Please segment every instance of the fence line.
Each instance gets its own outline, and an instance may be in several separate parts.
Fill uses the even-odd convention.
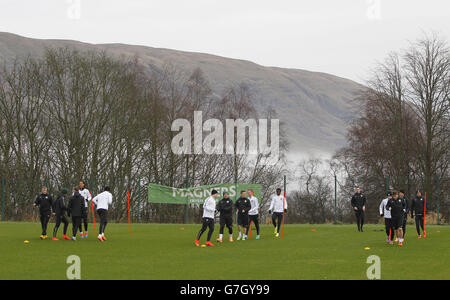
[[[111,211],[111,219],[116,222],[126,222],[128,214],[127,209],[127,191],[130,190],[131,222],[136,223],[200,223],[202,213],[200,205],[192,204],[167,204],[151,203],[147,202],[148,185],[144,177],[140,176],[136,180],[132,180],[128,185],[119,187],[111,186],[114,199]],[[65,187],[71,191],[70,184],[62,184],[46,179],[35,179],[27,178],[21,179],[0,177],[0,213],[1,221],[11,221],[38,220],[38,211],[31,206],[43,186],[47,186],[50,195],[56,198],[60,190]],[[312,217],[301,213],[307,209],[308,202],[304,195],[296,196],[297,191],[287,191],[286,196],[290,208],[286,218],[286,223],[309,223],[313,222],[348,223],[354,222],[350,202],[351,194],[345,194],[342,190],[342,185],[334,175],[329,182],[330,190],[326,200],[323,204],[324,216],[318,221]],[[428,210],[433,223],[438,224],[449,224],[450,214],[450,203],[449,199],[450,189],[450,178],[436,178],[434,182],[434,191],[430,194],[431,204]],[[392,189],[394,184],[387,175],[384,179],[384,186],[376,188],[369,193],[367,208],[368,222],[373,223],[379,222],[378,206],[388,189]],[[102,191],[104,185],[100,179],[90,179],[85,182],[88,189],[95,195]],[[270,217],[267,213],[268,206],[260,209],[262,223],[270,222]],[[417,187],[410,181],[407,186],[407,191],[410,201]],[[185,187],[190,187],[190,178],[185,179]],[[270,202],[266,192],[265,206]],[[93,217],[91,211],[89,217],[92,223]],[[71,180],[72,183],[78,183],[78,180]]]

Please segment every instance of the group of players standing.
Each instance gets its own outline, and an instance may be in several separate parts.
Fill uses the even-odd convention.
[[[220,232],[216,242],[222,243],[225,225],[228,229],[230,242],[233,242],[233,211],[237,212],[238,235],[237,240],[247,240],[250,226],[254,224],[257,232],[256,239],[260,239],[259,214],[259,201],[254,195],[254,191],[250,189],[246,191],[240,191],[240,197],[234,204],[227,191],[223,192],[223,198],[216,204],[218,194],[217,190],[212,190],[211,195],[205,201],[203,207],[202,226],[195,241],[195,246],[200,246],[200,238],[208,228],[206,246],[215,246],[211,242],[211,238],[214,231],[214,221],[216,212],[220,213]],[[80,181],[79,186],[73,188],[73,193],[66,206],[67,189],[62,189],[55,202],[47,192],[47,188],[43,187],[41,193],[34,202],[32,206],[39,207],[42,230],[41,239],[47,239],[47,226],[52,214],[56,217],[52,240],[58,241],[56,236],[61,223],[64,223],[63,234],[63,239],[75,241],[79,229],[81,238],[88,238],[88,219],[89,203],[91,199],[91,194],[85,186],[84,182]],[[410,203],[402,190],[394,190],[387,193],[387,198],[383,199],[379,207],[380,216],[384,217],[387,243],[393,244],[395,236],[399,246],[403,246],[408,213],[411,212],[411,218],[415,218],[416,228],[419,238],[425,237],[426,233],[424,229],[424,198],[418,189],[415,197]],[[287,202],[285,196],[281,195],[281,188],[276,188],[276,194],[272,198],[268,213],[272,215],[272,221],[275,237],[279,237],[280,229],[284,213],[287,213]],[[101,242],[106,241],[104,234],[107,222],[107,211],[112,202],[112,195],[109,187],[105,187],[104,191],[92,199],[97,208],[97,212],[100,217],[100,226],[98,238]],[[358,231],[363,232],[365,214],[366,198],[358,186],[355,193],[351,199],[351,204],[356,216]],[[69,223],[67,216],[72,218],[72,239],[66,235]]]
[[[403,190],[397,191],[396,190],[387,193],[387,198],[382,200],[379,208],[381,217],[384,217],[387,239],[388,244],[393,244],[394,233],[399,246],[403,246],[404,239],[406,232],[406,226],[408,214],[409,212],[411,214],[411,218],[415,218],[415,221],[418,238],[426,237],[426,233],[424,229],[424,211],[425,201],[420,190],[417,190],[414,198],[410,202],[405,195],[405,191]]]
[[[225,225],[228,229],[229,235],[229,241],[233,243],[233,216],[234,210],[237,214],[238,234],[237,240],[244,240],[248,239],[248,235],[251,223],[255,225],[257,233],[256,239],[260,239],[259,214],[259,201],[254,195],[254,191],[250,189],[247,191],[241,191],[239,200],[238,198],[235,203],[229,198],[229,193],[226,191],[223,192],[223,198],[216,204],[216,200],[219,194],[216,190],[212,190],[211,195],[205,201],[203,205],[203,209],[202,226],[195,241],[195,246],[200,246],[200,239],[203,233],[209,228],[206,244],[208,246],[215,246],[211,242],[211,238],[214,231],[214,221],[216,212],[220,213],[220,232],[216,242],[222,243]],[[279,237],[280,229],[283,217],[283,213],[287,213],[287,202],[285,198],[281,193],[281,189],[277,188],[276,195],[273,195],[269,209],[269,214],[273,212],[272,217],[272,223],[274,227],[274,231],[275,237]]]
[[[85,186],[84,182],[80,181],[78,186],[73,188],[73,193],[66,205],[67,189],[62,189],[54,202],[52,196],[48,194],[47,187],[42,187],[41,193],[34,201],[33,206],[39,208],[42,231],[40,238],[44,240],[48,238],[47,233],[47,226],[52,214],[55,216],[55,225],[52,240],[56,241],[59,239],[56,237],[60,224],[64,223],[62,239],[75,241],[79,230],[81,239],[88,238],[88,221],[89,203],[92,199],[92,202],[97,208],[97,212],[100,217],[100,224],[98,240],[102,242],[107,241],[104,233],[107,223],[107,211],[112,202],[112,195],[109,187],[105,187],[103,192],[92,198],[90,192]],[[67,232],[69,221],[67,217],[72,217],[72,238],[67,237]]]
[[[416,227],[418,238],[426,237],[426,233],[424,229],[424,198],[420,190],[417,190],[415,198],[410,202],[407,198],[404,190],[395,190],[387,192],[387,198],[383,199],[379,207],[380,216],[385,218],[385,229],[387,237],[386,241],[390,244],[394,244],[394,237],[399,246],[403,246],[404,239],[406,232],[406,228],[408,213],[411,213],[411,218],[415,218]],[[351,204],[356,216],[358,231],[363,232],[366,199],[358,186],[351,200]]]

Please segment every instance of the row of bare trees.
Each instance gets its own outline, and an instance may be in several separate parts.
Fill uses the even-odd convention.
[[[450,49],[448,43],[436,35],[430,35],[419,39],[402,52],[389,54],[385,60],[377,65],[365,89],[356,99],[355,117],[350,125],[347,136],[348,145],[337,151],[331,160],[316,159],[312,158],[302,161],[296,170],[299,185],[294,192],[290,193],[291,211],[289,218],[296,222],[319,223],[332,221],[334,217],[334,179],[336,175],[337,195],[336,216],[338,222],[352,222],[353,215],[350,205],[350,199],[357,185],[361,187],[366,195],[368,202],[366,214],[369,222],[377,222],[379,218],[378,205],[388,189],[405,189],[409,198],[414,197],[417,188],[427,193],[428,209],[432,213],[440,212],[441,222],[448,222],[450,217],[450,83]]]
[[[370,199],[379,199],[387,188],[405,189],[411,198],[418,188],[428,193],[429,210],[437,211],[438,190],[440,198],[441,212],[448,214],[448,182],[450,175],[450,50],[448,43],[436,35],[428,35],[411,43],[410,47],[398,53],[392,53],[382,62],[377,65],[368,83],[368,87],[359,99],[361,104],[359,111],[355,112],[358,116],[351,125],[348,134],[348,145],[336,153],[334,158],[337,164],[344,172],[346,190],[350,190],[356,185],[362,186]],[[368,213],[370,219],[375,220],[378,214],[374,206]]]
[[[67,49],[48,49],[42,57],[18,60],[11,66],[5,66],[0,75],[0,177],[7,180],[3,189],[6,219],[21,220],[33,218],[36,213],[30,205],[43,184],[49,186],[51,193],[57,194],[60,188],[74,186],[81,178],[95,194],[107,184],[111,187],[115,198],[111,215],[115,221],[125,221],[127,216],[127,191],[131,190],[133,220],[145,222],[183,222],[186,208],[191,215],[190,221],[198,221],[199,207],[191,206],[149,204],[146,200],[146,183],[150,182],[177,187],[211,184],[223,182],[260,183],[264,186],[263,202],[267,201],[270,192],[283,181],[284,164],[267,164],[268,155],[247,156],[243,155],[207,155],[203,154],[177,155],[171,151],[171,141],[176,133],[171,130],[172,121],[181,118],[192,121],[194,111],[202,111],[204,119],[213,117],[222,120],[227,118],[242,119],[263,117],[270,118],[276,117],[272,111],[262,113],[257,111],[253,104],[251,91],[244,85],[229,86],[219,97],[214,93],[201,69],[193,70],[192,74],[186,74],[168,63],[162,68],[143,68],[138,59],[116,59],[103,52],[83,52]]]
[[[194,111],[203,111],[203,119],[240,119],[277,118],[274,110],[258,111],[253,104],[252,93],[245,85],[230,86],[218,95],[210,86],[206,77],[199,68],[187,75],[168,63],[162,68],[144,68],[137,58],[133,60],[112,58],[105,53],[91,52],[84,53],[66,49],[49,49],[42,58],[21,60],[3,70],[0,76],[0,177],[7,179],[0,195],[6,195],[6,218],[16,220],[31,218],[34,213],[29,205],[43,184],[49,186],[52,194],[62,187],[70,187],[83,178],[95,194],[106,184],[113,188],[115,200],[111,216],[117,221],[125,221],[127,214],[127,191],[131,190],[132,218],[144,222],[183,222],[188,214],[190,221],[199,221],[201,209],[197,206],[151,204],[146,201],[146,183],[150,182],[177,187],[211,184],[222,182],[259,183],[263,185],[263,208],[267,205],[274,188],[282,186],[283,175],[288,174],[283,154],[286,150],[285,132],[281,125],[281,156],[278,164],[270,164],[268,155],[191,154],[175,155],[171,149],[171,142],[176,133],[171,130],[173,121],[182,118],[193,124]],[[450,52],[447,42],[435,36],[421,38],[403,52],[391,54],[376,67],[366,89],[358,98],[358,109],[348,131],[348,144],[327,161],[316,159],[305,160],[291,172],[300,184],[288,195],[289,207],[287,222],[304,222],[315,223],[330,222],[334,217],[334,177],[338,186],[336,216],[340,222],[351,222],[353,215],[348,203],[356,185],[360,185],[368,198],[367,217],[372,223],[378,220],[378,205],[388,188],[405,189],[411,198],[417,188],[427,192],[430,211],[436,211],[440,195],[441,215],[449,220],[450,156]]]

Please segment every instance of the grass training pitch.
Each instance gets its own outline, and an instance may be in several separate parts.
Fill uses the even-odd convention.
[[[66,279],[66,271],[69,266],[66,262],[68,255],[78,255],[81,260],[81,279],[167,279],[192,280],[215,279],[219,280],[298,279],[367,279],[366,273],[369,266],[366,259],[371,255],[378,255],[381,261],[381,279],[450,279],[450,226],[427,226],[427,238],[418,240],[414,225],[407,226],[406,241],[403,247],[385,243],[384,225],[365,225],[365,233],[358,233],[355,225],[286,225],[284,238],[274,238],[272,225],[262,225],[260,240],[255,240],[255,229],[251,239],[229,243],[227,229],[224,234],[224,241],[221,245],[215,242],[219,232],[217,223],[212,241],[217,247],[195,247],[194,240],[201,225],[165,224],[132,224],[131,238],[128,234],[128,224],[108,224],[106,235],[109,241],[101,243],[97,240],[91,223],[88,240],[77,238],[77,242],[61,240],[62,225],[58,233],[59,242],[51,240],[54,223],[50,223],[48,229],[49,240],[40,240],[40,223],[29,223],[2,222],[0,226],[0,279]],[[200,241],[205,242],[207,231]]]

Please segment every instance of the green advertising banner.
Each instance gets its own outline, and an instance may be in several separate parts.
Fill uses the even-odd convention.
[[[211,191],[214,189],[219,192],[218,200],[222,199],[223,192],[228,190],[231,199],[234,201],[240,196],[240,191],[243,190],[247,191],[251,188],[253,190],[256,198],[261,201],[261,184],[221,184],[200,186],[189,188],[177,188],[159,185],[150,183],[148,186],[148,202],[153,203],[183,204],[203,204],[204,200],[211,195]]]

